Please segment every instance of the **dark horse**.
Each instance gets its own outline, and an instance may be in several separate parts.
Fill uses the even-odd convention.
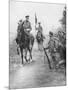
[[[43,39],[45,38],[42,33],[43,32],[38,31],[36,37],[36,39],[38,43],[38,49],[41,50],[40,46],[44,47],[43,46]]]
[[[32,60],[32,50],[34,42],[34,36],[33,35],[29,36],[27,34],[24,30],[23,25],[22,25],[20,29],[21,33],[20,31],[20,35],[17,39],[16,37],[16,42],[18,46],[20,49],[22,61],[22,65],[24,63],[23,58],[23,50],[25,50],[25,58],[26,62],[30,61],[31,58]],[[27,51],[29,51],[30,55],[29,60],[27,60]],[[18,47],[17,50],[18,52]]]

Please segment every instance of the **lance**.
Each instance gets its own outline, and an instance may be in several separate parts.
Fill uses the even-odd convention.
[[[36,29],[37,21],[37,17],[35,12],[35,31]]]

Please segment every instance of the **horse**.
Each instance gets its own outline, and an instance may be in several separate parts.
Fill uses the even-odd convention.
[[[18,48],[20,48],[21,57],[22,61],[22,64],[24,64],[23,56],[23,52],[25,49],[25,57],[24,55],[26,62],[27,62],[31,60],[32,58],[32,50],[34,42],[34,37],[31,33],[31,36],[28,36],[26,32],[25,32],[22,24],[20,31],[21,31],[20,36],[19,38],[16,38],[16,42],[18,46],[17,51],[18,53]],[[30,56],[28,60],[27,59],[27,51],[29,51]]]
[[[42,33],[43,32],[38,31],[36,37],[36,39],[38,43],[38,49],[41,51],[40,45],[41,46],[43,47],[43,42],[45,38]]]

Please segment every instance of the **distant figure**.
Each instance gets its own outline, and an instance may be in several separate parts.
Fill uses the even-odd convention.
[[[39,38],[42,38],[42,40],[46,38],[44,37],[42,31],[43,33],[43,29],[41,25],[41,22],[39,22],[38,25],[39,26],[35,29],[38,30],[37,35]]]
[[[43,42],[45,38],[42,33],[43,29],[40,22],[38,23],[38,27],[36,27],[36,30],[38,30],[36,37],[38,44],[38,49],[41,51],[43,48]]]
[[[22,25],[22,21],[23,23],[22,19],[20,20],[19,21],[17,31],[19,33]]]
[[[19,39],[21,35],[20,36],[21,32],[22,22],[22,18],[21,20],[19,20],[17,31],[17,38]]]
[[[19,20],[17,30],[17,35],[16,39],[18,43],[17,43],[18,45],[21,37],[21,30],[22,24],[22,20],[23,19]]]
[[[42,34],[43,29],[41,25],[41,22],[39,22],[38,25],[39,26],[35,29],[39,31],[37,32],[41,32]]]
[[[19,45],[21,37],[21,30],[22,24],[22,20],[23,19],[19,20],[17,30],[17,35],[16,39],[17,45],[17,52],[19,55]]]

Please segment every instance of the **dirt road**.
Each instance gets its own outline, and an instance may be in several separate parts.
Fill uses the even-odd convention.
[[[10,57],[10,62],[11,60],[10,65],[10,88],[29,88],[42,87],[55,86],[59,85],[57,86],[64,85],[65,85],[66,81],[65,83],[65,78],[64,74],[60,72],[56,72],[52,70],[49,69],[48,65],[47,58],[45,58],[45,65],[44,62],[44,55],[43,51],[41,52],[36,49],[34,49],[33,52],[33,60],[30,64],[28,63],[24,64],[24,67],[21,63],[21,59],[20,56],[16,55],[12,57]]]

